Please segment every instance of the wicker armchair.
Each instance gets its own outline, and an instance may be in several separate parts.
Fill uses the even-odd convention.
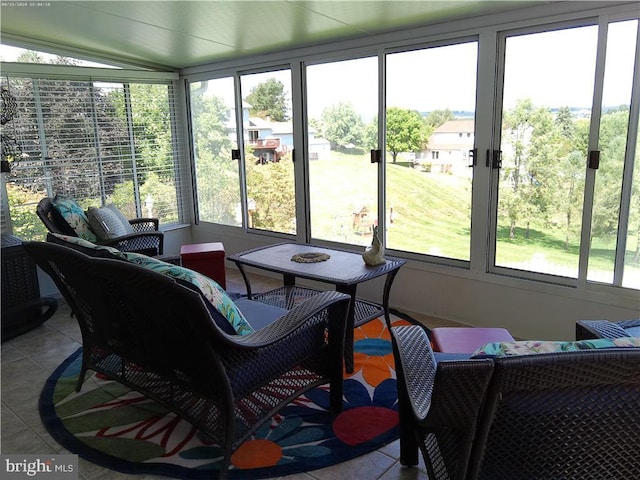
[[[476,432],[482,405],[494,366],[492,360],[462,360],[436,363],[426,332],[419,326],[391,327],[392,337],[397,376],[400,424],[400,460],[402,465],[410,466],[418,464],[418,448],[422,453],[431,479],[465,479],[473,440]]]
[[[640,319],[635,319],[631,320],[627,320],[612,322],[605,320],[580,320],[576,322],[576,340],[581,340],[601,338],[619,338],[627,336],[631,336],[640,337]]]
[[[402,465],[416,465],[418,446],[422,451],[430,479],[483,480],[543,479],[582,480],[640,478],[640,390],[640,348],[619,348],[505,357],[490,359],[435,362],[427,337],[420,326],[393,327],[392,334],[398,375],[400,408],[401,458]]]
[[[218,478],[225,478],[231,454],[250,434],[282,407],[302,393],[318,385],[330,383],[331,406],[336,412],[342,407],[342,379],[344,335],[349,296],[335,292],[324,292],[297,306],[272,323],[252,333],[241,336],[225,334],[217,325],[199,291],[171,278],[125,261],[88,256],[73,249],[51,243],[27,242],[23,246],[36,262],[54,281],[75,312],[82,331],[83,361],[77,388],[80,389],[87,369],[94,370],[135,389],[156,400],[195,426],[221,446],[225,453],[224,466]]]
[[[159,220],[156,218],[137,218],[128,220],[135,233],[97,242],[101,245],[111,246],[119,250],[139,253],[151,256],[156,256],[163,255],[164,233],[159,231]],[[38,204],[35,212],[50,232],[73,236],[78,236],[74,230],[57,211],[53,205],[51,197],[44,197]]]

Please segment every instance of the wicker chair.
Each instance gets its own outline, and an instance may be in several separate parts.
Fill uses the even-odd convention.
[[[88,256],[73,249],[51,243],[27,242],[23,246],[36,262],[54,281],[75,312],[82,332],[83,358],[77,389],[81,388],[87,369],[99,372],[156,400],[195,426],[225,451],[224,465],[218,478],[225,478],[231,454],[254,431],[277,411],[302,393],[318,385],[330,383],[331,406],[336,411],[341,410],[344,333],[349,296],[335,292],[324,292],[299,305],[272,323],[252,333],[241,336],[226,334],[217,326],[200,292],[171,278],[125,261]]]
[[[576,340],[581,340],[601,338],[619,338],[627,336],[631,336],[640,337],[640,319],[635,319],[631,320],[627,320],[612,322],[605,320],[580,320],[576,322]]]
[[[640,478],[640,389],[640,348],[605,349],[469,360],[435,362],[426,334],[419,326],[391,328],[398,371],[401,444],[401,464],[417,465],[419,446],[431,479],[481,480],[612,479]]]
[[[97,242],[101,245],[111,246],[119,250],[139,253],[151,256],[159,256],[163,254],[164,233],[159,231],[159,220],[156,218],[137,218],[128,220],[135,233]],[[53,205],[51,197],[44,197],[38,204],[35,212],[50,232],[73,236],[77,236],[76,232],[64,219],[58,212]]]

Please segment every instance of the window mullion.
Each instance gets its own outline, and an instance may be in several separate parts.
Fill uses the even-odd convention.
[[[588,151],[586,152],[585,165],[590,152],[598,150],[599,146],[599,136],[605,68],[608,25],[607,18],[601,18],[599,22],[594,85],[588,146]],[[587,276],[591,239],[596,170],[587,165],[585,180],[580,248],[578,276],[577,280],[579,285],[585,285],[587,281]]]
[[[185,214],[185,205],[184,199],[186,198],[183,185],[183,171],[181,167],[179,151],[181,151],[180,144],[182,142],[183,136],[180,132],[184,131],[178,125],[178,103],[176,99],[177,82],[174,82],[167,87],[170,122],[170,127],[172,131],[172,151],[171,153],[173,161],[174,181],[178,202],[177,206],[178,212],[178,218],[184,218]]]
[[[621,286],[623,278],[630,212],[633,176],[638,137],[638,126],[640,111],[640,66],[638,62],[640,55],[640,20],[638,26],[636,38],[635,65],[632,87],[625,155],[622,183],[621,197],[614,269],[613,285]],[[640,179],[635,179],[637,183]]]
[[[478,151],[477,167],[484,165],[488,176],[488,194],[487,203],[488,219],[487,224],[488,230],[486,247],[481,245],[480,250],[486,249],[486,271],[496,272],[498,211],[500,170],[492,168],[488,152],[500,148],[502,140],[501,126],[502,120],[504,80],[506,65],[506,46],[507,36],[504,32],[496,36],[495,68],[492,109],[492,129],[489,142],[485,146],[476,144]],[[474,190],[478,190],[480,182],[482,167],[475,169],[474,178]]]
[[[306,243],[311,241],[310,220],[308,215],[309,195],[308,183],[309,163],[308,127],[305,120],[303,101],[304,84],[305,80],[304,67],[301,61],[296,61],[291,64],[292,83],[291,81],[292,104],[294,159],[294,179],[296,214],[296,235],[299,242]]]
[[[125,112],[129,137],[129,144],[131,155],[132,181],[133,181],[135,207],[137,216],[141,216],[141,204],[139,184],[139,179],[137,169],[137,162],[135,150],[135,136],[134,132],[130,85],[126,82],[123,86],[125,108]]]
[[[386,98],[387,94],[386,81],[386,73],[387,69],[386,56],[382,50],[378,55],[378,116],[379,120],[378,125],[378,143],[377,147],[386,155],[386,137],[387,133],[386,108],[387,103]],[[382,229],[379,233],[380,237],[384,243],[387,243],[386,234],[386,230],[387,226],[386,221],[388,211],[390,216],[390,208],[394,205],[387,205],[387,194],[386,179],[387,175],[386,166],[386,158],[385,160],[378,163],[378,211],[377,224]]]
[[[104,180],[104,171],[101,150],[102,150],[101,146],[98,117],[95,98],[96,90],[92,81],[88,81],[88,86],[90,94],[91,110],[95,142],[94,144],[96,161],[98,169],[100,192],[100,197],[103,203],[106,196],[106,190]]]
[[[245,128],[243,116],[243,106],[241,82],[240,73],[234,74],[234,96],[236,115],[236,119],[237,145],[240,153],[238,161],[240,188],[240,199],[242,214],[242,222],[245,231],[249,230],[249,220],[247,186],[245,163]]]
[[[475,142],[473,146],[477,153],[473,170],[470,267],[472,271],[485,272],[492,270],[495,265],[495,223],[497,219],[497,192],[499,171],[488,168],[485,163],[485,151],[500,143],[500,139],[496,136],[501,129],[493,125],[499,125],[502,99],[498,93],[502,87],[501,75],[504,70],[504,52],[505,38],[494,31],[480,33],[478,40],[478,64],[475,127]]]
[[[34,100],[34,104],[37,121],[38,131],[38,136],[41,154],[41,159],[43,167],[43,173],[46,184],[47,195],[51,197],[53,196],[53,188],[51,176],[48,163],[48,151],[47,149],[44,122],[42,111],[42,105],[40,91],[40,80],[35,78],[32,81]]]

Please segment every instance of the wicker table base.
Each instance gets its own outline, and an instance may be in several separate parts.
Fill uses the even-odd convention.
[[[253,295],[251,299],[264,303],[281,308],[289,310],[308,299],[318,294],[319,290],[297,286],[284,286],[268,292]],[[355,304],[354,321],[354,326],[359,326],[377,317],[384,315],[384,309],[381,305],[360,299],[357,299]]]

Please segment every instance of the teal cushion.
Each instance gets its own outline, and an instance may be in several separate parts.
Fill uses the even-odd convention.
[[[144,255],[128,252],[122,252],[118,251],[115,255],[128,261],[144,267],[167,276],[189,282],[200,290],[203,295],[219,313],[223,315],[232,326],[238,335],[244,335],[255,331],[248,322],[245,317],[221,286],[208,277],[192,270],[164,262]]]
[[[98,240],[96,235],[92,231],[86,215],[85,213],[75,200],[60,195],[56,195],[53,200],[52,203],[55,209],[61,214],[64,219],[73,229],[78,236],[79,237],[94,243]]]
[[[584,340],[573,342],[551,341],[527,341],[505,342],[495,342],[489,343],[479,348],[473,353],[471,358],[481,358],[526,355],[573,351],[626,347],[640,347],[640,338],[632,337],[623,337],[614,339],[596,339]]]

